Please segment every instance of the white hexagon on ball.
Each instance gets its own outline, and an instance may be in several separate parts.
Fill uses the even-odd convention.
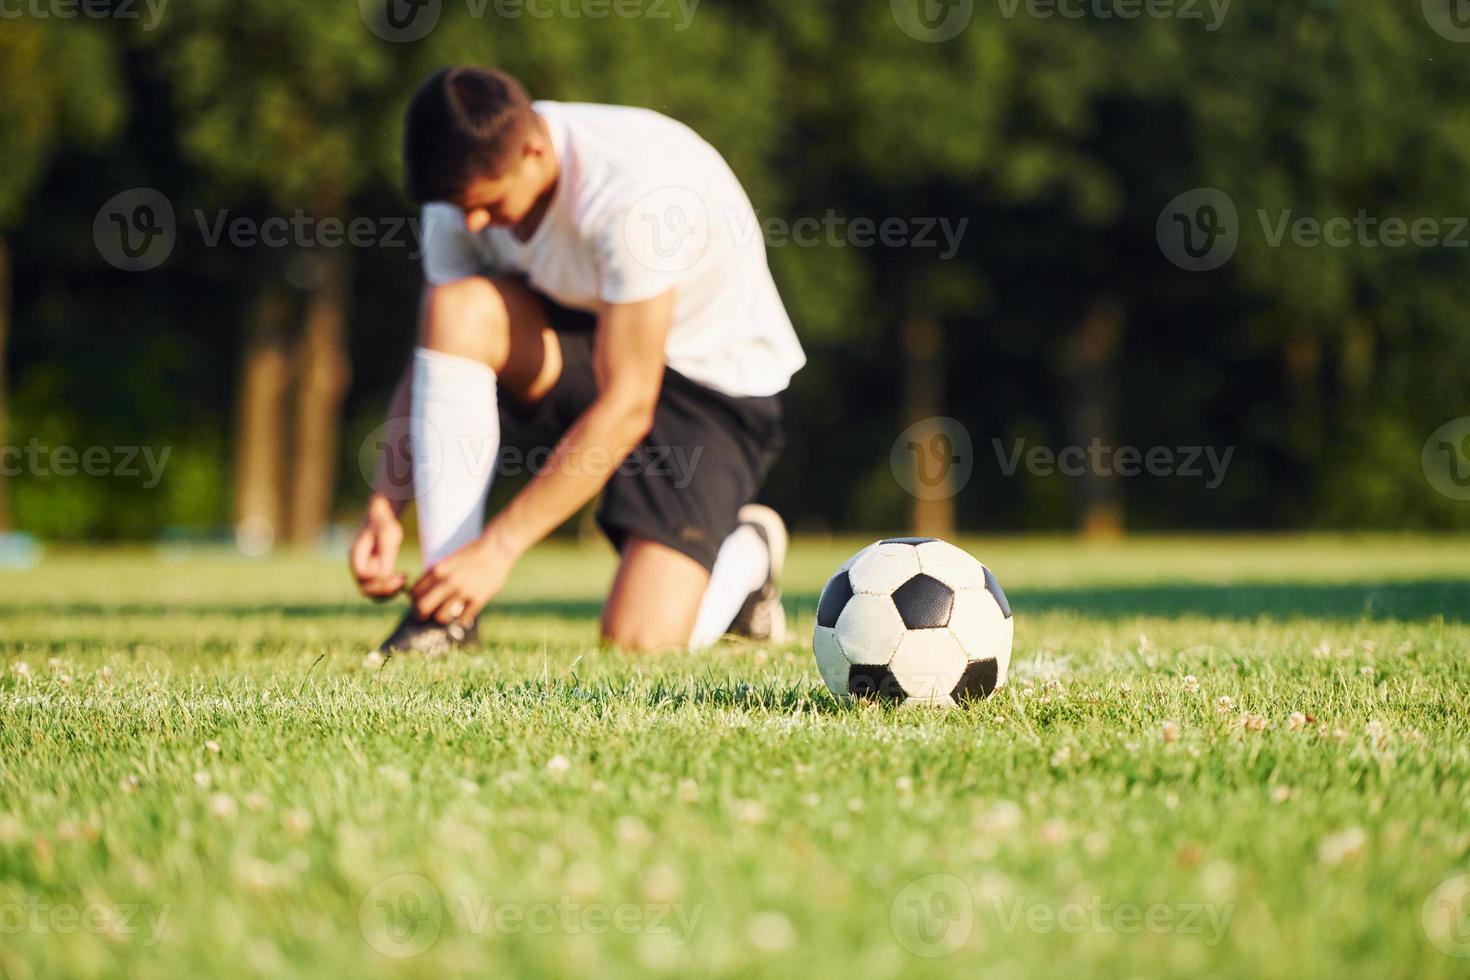
[[[849,571],[849,580],[854,592],[881,595],[887,595],[921,572],[917,550],[913,545],[905,543],[882,543],[870,547],[860,554]]]
[[[835,629],[836,638],[848,660],[853,664],[884,666],[890,662],[906,628],[891,598],[887,595],[857,594],[850,599],[838,619]]]
[[[851,665],[837,638],[835,629],[818,626],[815,631],[813,639],[814,652],[820,674],[824,682],[836,697],[843,698],[847,697]]]
[[[970,659],[952,632],[948,628],[912,630],[903,636],[889,668],[905,693],[911,699],[923,702],[933,702],[948,698],[958,684]]]
[[[985,587],[984,565],[963,549],[944,541],[934,540],[922,543],[915,548],[922,571],[956,590]]]

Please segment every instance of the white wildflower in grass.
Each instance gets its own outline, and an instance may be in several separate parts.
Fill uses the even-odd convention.
[[[209,788],[212,783],[211,777],[209,773],[202,771],[196,771],[193,776],[193,780],[198,788],[205,789]]]
[[[297,838],[303,837],[311,830],[313,823],[311,816],[308,812],[302,809],[292,809],[282,815],[282,825],[288,834]]]
[[[1131,684],[1123,683],[1118,686],[1118,693],[1120,698],[1125,700],[1131,698],[1133,692]]]
[[[31,676],[30,666],[24,661],[18,661],[12,664],[11,670],[17,677],[28,680]]]
[[[71,675],[66,673],[59,673],[56,679],[58,684],[64,687],[69,686],[73,683],[73,679]]]
[[[1063,768],[1070,763],[1072,754],[1071,747],[1064,745],[1053,753],[1050,759],[1050,766],[1053,768]]]
[[[1023,819],[1023,811],[1020,805],[1010,800],[1000,800],[993,804],[977,822],[985,837],[999,837],[1013,832],[1021,826]]]
[[[1182,680],[1182,687],[1188,693],[1197,693],[1201,687],[1198,678],[1193,675],[1186,675]]]
[[[126,794],[135,794],[140,788],[140,781],[137,775],[133,774],[129,774],[120,781],[119,789]]]
[[[1331,835],[1322,840],[1318,851],[1319,861],[1326,866],[1337,866],[1354,861],[1363,853],[1367,842],[1366,833],[1359,827],[1354,826],[1336,834]]]
[[[1234,700],[1229,696],[1222,696],[1217,699],[1216,706],[1217,712],[1221,714],[1228,714],[1234,710]]]
[[[821,796],[816,793],[808,793],[803,796],[802,801],[807,807],[814,808],[821,804]]]
[[[1045,847],[1057,847],[1066,841],[1068,834],[1066,824],[1059,820],[1049,820],[1042,824],[1038,831],[1039,840]]]
[[[381,652],[374,650],[364,656],[361,663],[362,668],[369,671],[376,670],[382,667],[385,662],[385,658]]]
[[[736,800],[732,807],[732,815],[737,822],[747,825],[758,825],[766,820],[766,807],[761,803],[754,800]]]
[[[47,663],[48,667],[55,671],[63,665],[61,659],[55,656],[48,658]]]
[[[1290,791],[1289,787],[1283,786],[1276,786],[1271,790],[1270,798],[1272,802],[1278,804],[1284,803],[1290,798]]]
[[[1349,733],[1344,729],[1338,728],[1333,731],[1333,737],[1340,743],[1345,743],[1349,737]]]
[[[1288,730],[1292,732],[1301,732],[1305,729],[1307,722],[1307,718],[1302,712],[1294,711],[1288,716]]]
[[[779,912],[768,911],[755,914],[747,922],[746,937],[752,947],[763,953],[776,953],[788,949],[795,944],[797,937],[796,932],[789,919]]]
[[[564,755],[556,755],[549,760],[546,765],[546,770],[549,775],[553,777],[560,777],[566,774],[571,768],[571,763]]]
[[[10,845],[19,840],[23,834],[24,828],[18,817],[8,813],[0,813],[0,844]]]
[[[1138,648],[1139,652],[1144,653],[1150,652],[1154,649],[1153,645],[1149,638],[1146,634],[1140,633],[1138,640]]]
[[[239,810],[235,799],[226,793],[218,792],[209,796],[208,809],[211,815],[222,820],[232,820]]]
[[[914,789],[914,784],[912,778],[908,776],[901,776],[895,782],[895,788],[898,794],[905,796],[912,796]]]
[[[206,750],[213,754],[220,754],[221,750],[220,744],[214,740],[208,740],[205,744]]]
[[[1160,729],[1160,733],[1164,742],[1169,743],[1177,742],[1181,734],[1181,727],[1176,721],[1169,720],[1163,722]]]
[[[594,779],[589,785],[589,791],[594,795],[600,796],[605,795],[607,788],[605,781],[598,779]]]
[[[700,794],[699,784],[694,779],[686,778],[679,781],[676,792],[677,799],[682,803],[691,804],[698,801]]]
[[[865,808],[865,803],[861,798],[855,797],[848,800],[847,809],[854,814],[862,812]]]
[[[1374,667],[1370,665],[1365,665],[1360,668],[1360,673],[1363,677],[1371,679],[1374,675],[1375,671]]]
[[[682,895],[684,886],[683,879],[676,870],[666,865],[658,865],[651,869],[643,878],[641,884],[642,897],[651,902],[666,904],[677,901]]]
[[[480,790],[480,786],[476,781],[462,778],[456,782],[461,792],[467,795],[476,795]]]
[[[644,822],[636,816],[626,815],[616,819],[614,826],[615,836],[620,843],[629,847],[641,849],[650,845],[653,840],[653,834]]]
[[[244,798],[245,807],[253,812],[260,812],[266,809],[269,804],[268,798],[262,794],[257,792],[248,793]]]
[[[1314,651],[1314,658],[1321,660],[1331,659],[1332,651],[1330,646],[1324,639]]]
[[[1242,727],[1247,731],[1262,731],[1266,729],[1267,725],[1267,720],[1263,715],[1247,713],[1242,716],[1241,721]]]

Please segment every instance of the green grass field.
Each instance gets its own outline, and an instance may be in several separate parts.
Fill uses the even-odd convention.
[[[607,552],[552,545],[529,558],[483,627],[484,650],[435,661],[400,659],[371,671],[362,656],[390,628],[396,612],[355,602],[342,562],[57,552],[33,572],[0,572],[0,976],[380,976],[1067,977],[1465,977],[1469,972],[1470,845],[1470,567],[1465,539],[1437,538],[1148,539],[1108,548],[1049,538],[965,542],[998,571],[1018,615],[1010,687],[988,703],[948,714],[837,705],[821,686],[808,647],[816,594],[829,571],[864,541],[796,542],[789,589],[797,636],[791,645],[630,658],[595,647],[595,615],[613,564]]]

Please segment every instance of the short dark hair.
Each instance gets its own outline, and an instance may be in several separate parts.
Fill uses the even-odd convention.
[[[404,158],[407,194],[416,203],[453,199],[477,176],[499,176],[508,170],[535,125],[535,114],[527,91],[515,78],[499,70],[462,66],[442,69],[425,81],[413,95],[407,111],[404,142]]]

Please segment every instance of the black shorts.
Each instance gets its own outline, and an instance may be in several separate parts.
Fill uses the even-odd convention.
[[[620,551],[631,534],[663,544],[712,569],[721,544],[737,526],[738,509],[754,500],[784,443],[779,397],[734,397],[709,388],[667,368],[655,411],[652,429],[636,450],[614,471],[605,488],[597,514],[598,525]],[[598,393],[593,364],[594,315],[566,310],[540,296],[560,343],[564,363],[557,385],[534,405],[524,405],[506,393],[501,399],[501,411],[511,426],[550,446],[566,432],[594,401]]]

